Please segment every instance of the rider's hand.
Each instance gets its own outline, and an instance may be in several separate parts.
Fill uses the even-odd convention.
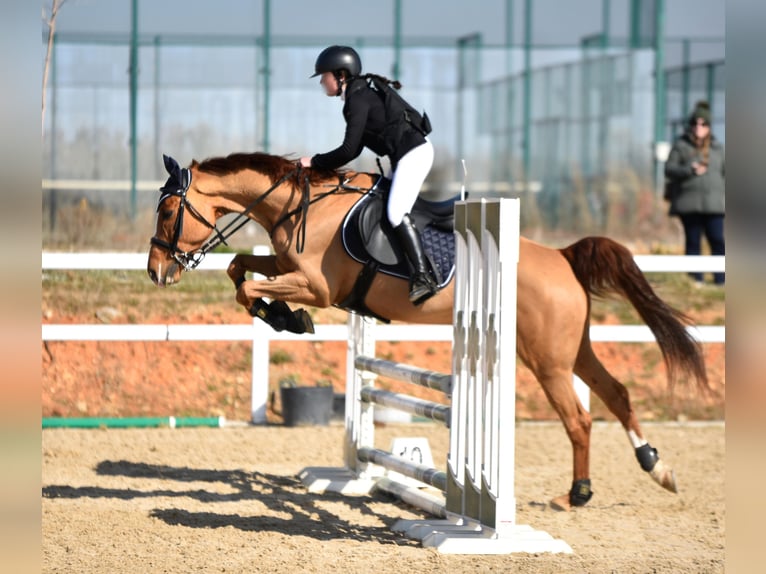
[[[309,168],[311,167],[311,157],[301,157],[299,161],[299,162],[302,167]]]

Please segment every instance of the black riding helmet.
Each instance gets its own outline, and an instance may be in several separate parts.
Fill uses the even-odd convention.
[[[315,65],[315,73],[309,77],[314,77],[326,72],[333,72],[337,77],[340,71],[345,69],[350,77],[358,76],[361,72],[362,67],[360,58],[357,52],[351,47],[334,45],[327,48],[322,51],[317,58]]]

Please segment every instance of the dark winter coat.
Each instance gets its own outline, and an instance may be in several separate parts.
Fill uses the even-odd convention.
[[[707,171],[701,175],[695,175],[692,166],[693,162],[703,162],[702,151],[695,146],[689,133],[686,133],[675,141],[665,165],[665,177],[670,183],[670,215],[676,215],[690,213],[717,214],[725,214],[725,158],[723,146],[713,137],[710,144]]]

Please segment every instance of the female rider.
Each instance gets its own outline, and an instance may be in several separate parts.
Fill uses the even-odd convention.
[[[360,155],[365,146],[380,156],[389,156],[392,170],[392,183],[387,203],[386,214],[403,249],[410,272],[410,301],[417,306],[436,293],[438,289],[432,276],[430,263],[424,252],[419,234],[409,215],[423,183],[433,164],[434,150],[426,135],[431,126],[410,122],[406,113],[400,118],[387,118],[383,97],[369,82],[370,78],[393,85],[398,90],[401,84],[376,75],[361,75],[362,66],[359,55],[353,48],[345,46],[329,46],[317,56],[313,77],[318,76],[327,96],[344,99],[343,113],[346,124],[345,137],[340,146],[329,152],[300,158],[301,166],[324,169],[337,169]],[[414,116],[420,116],[412,110]]]

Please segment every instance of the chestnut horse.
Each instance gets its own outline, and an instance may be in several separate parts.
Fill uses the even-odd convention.
[[[275,254],[266,256],[236,254],[227,271],[236,287],[236,300],[252,313],[263,296],[277,301],[324,307],[339,304],[349,295],[363,266],[346,254],[341,238],[341,223],[351,207],[373,184],[377,175],[349,171],[327,172],[301,168],[284,157],[254,153],[193,161],[188,169],[181,169],[172,158],[164,158],[170,175],[159,202],[157,221],[148,260],[148,272],[155,285],[168,286],[179,282],[183,271],[195,268],[205,253],[224,240],[231,225],[221,229],[215,223],[223,214],[238,213],[238,227],[253,219],[269,233]],[[625,429],[641,468],[666,489],[676,493],[675,474],[644,437],[626,388],[607,371],[592,350],[589,334],[591,296],[620,295],[629,300],[653,333],[661,349],[670,382],[681,372],[694,378],[702,391],[709,388],[699,345],[686,330],[687,316],[665,304],[654,292],[627,248],[605,237],[587,237],[561,250],[547,247],[521,237],[518,271],[517,312],[517,349],[520,359],[533,372],[564,426],[573,448],[573,479],[569,492],[551,501],[556,507],[584,506],[592,495],[589,475],[590,415],[582,406],[573,388],[573,374],[577,374],[615,415]],[[372,281],[364,303],[372,313],[397,322],[451,324],[454,280],[419,307],[408,302],[408,281],[378,273]],[[255,272],[267,278],[245,281],[245,272]]]

